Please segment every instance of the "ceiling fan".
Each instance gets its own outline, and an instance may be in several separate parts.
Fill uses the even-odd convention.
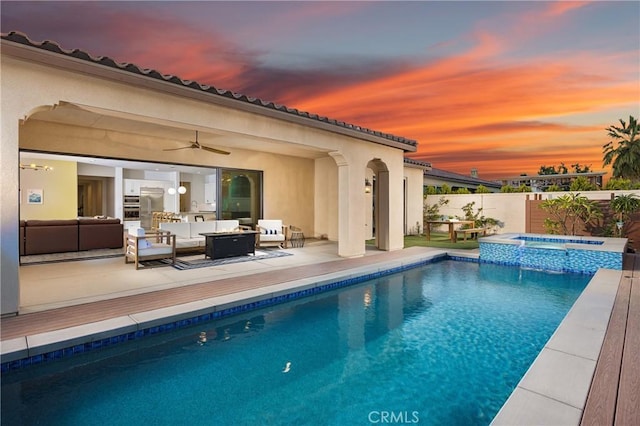
[[[196,131],[196,136],[195,141],[191,141],[191,145],[178,148],[168,149],[164,149],[164,151],[172,151],[186,149],[199,149],[210,152],[223,155],[229,155],[230,152],[213,148],[206,146],[200,144],[198,140],[198,131]]]

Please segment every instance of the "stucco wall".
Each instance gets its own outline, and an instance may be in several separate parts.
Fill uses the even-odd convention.
[[[36,49],[20,47],[3,42],[2,59],[2,144],[0,161],[3,191],[0,210],[2,229],[2,313],[15,312],[19,292],[17,258],[18,188],[18,171],[16,164],[19,149],[164,163],[259,170],[263,171],[263,216],[301,227],[306,235],[322,236],[339,241],[338,250],[341,256],[359,256],[364,254],[366,225],[362,215],[367,202],[363,187],[367,167],[374,162],[382,196],[376,203],[384,227],[378,227],[379,248],[390,250],[402,248],[403,244],[403,146],[387,146],[390,141],[301,117],[283,117],[282,113],[191,89]],[[214,146],[231,151],[229,156],[210,155],[198,150],[163,151],[188,141],[164,134],[171,129],[206,129],[215,139]],[[114,198],[121,201],[122,173],[122,169],[114,174]]]
[[[406,223],[407,225],[406,234],[413,234],[418,232],[416,225],[417,222],[420,226],[420,232],[423,232],[422,217],[422,206],[423,190],[422,181],[423,169],[405,167],[404,171],[406,180],[406,199],[407,204]]]

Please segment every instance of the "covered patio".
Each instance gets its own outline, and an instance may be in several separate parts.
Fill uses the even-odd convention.
[[[85,52],[64,50],[52,42],[35,43],[18,32],[2,35],[2,177],[3,188],[1,212],[2,240],[1,280],[2,284],[2,315],[16,314],[20,311],[21,276],[19,272],[18,223],[20,219],[30,219],[21,213],[21,174],[17,161],[19,153],[65,155],[72,170],[75,157],[146,162],[168,167],[219,167],[254,170],[262,172],[262,217],[281,219],[300,228],[309,237],[321,237],[337,243],[337,256],[357,257],[365,255],[365,240],[371,238],[374,227],[377,249],[391,251],[401,249],[406,225],[422,219],[422,169],[404,167],[404,153],[417,150],[415,141],[266,102],[128,64],[120,64],[108,58],[92,56]],[[76,187],[48,187],[46,199],[62,200],[62,204],[76,203]],[[115,166],[113,192],[115,217],[120,217],[123,194],[122,171]],[[224,156],[194,149],[174,150],[192,140],[196,130],[203,145],[231,153]],[[365,192],[365,181],[375,177],[375,194]],[[47,219],[67,219],[52,211]]]

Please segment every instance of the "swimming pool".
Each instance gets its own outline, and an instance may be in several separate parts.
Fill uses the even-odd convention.
[[[466,262],[442,261],[332,292],[190,328],[118,345],[105,350],[36,366],[2,375],[2,424],[252,424],[365,424],[385,418],[425,424],[488,424],[495,415],[591,277],[579,274],[553,274],[504,266]],[[203,344],[198,337],[204,330],[208,339]]]

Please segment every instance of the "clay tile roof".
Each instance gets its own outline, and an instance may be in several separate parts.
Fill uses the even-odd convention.
[[[227,90],[223,90],[193,81],[185,80],[173,75],[165,75],[156,70],[142,68],[132,63],[120,63],[109,57],[101,56],[96,57],[78,49],[68,50],[61,48],[59,44],[48,40],[37,42],[30,40],[27,35],[16,31],[2,33],[0,37],[5,40],[36,48],[42,49],[109,67],[145,76],[151,78],[162,80],[194,89],[271,109],[303,117],[360,132],[369,135],[378,137],[413,147],[417,147],[417,141],[365,128],[326,117],[292,108],[240,94]]]
[[[431,163],[412,159],[407,157],[404,158],[404,162],[406,165],[415,166],[427,170],[431,168]]]

